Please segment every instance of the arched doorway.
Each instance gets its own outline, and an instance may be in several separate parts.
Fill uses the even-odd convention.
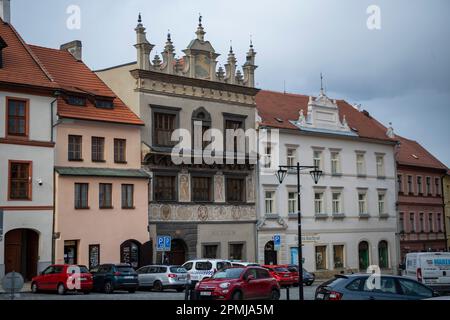
[[[270,241],[266,243],[264,250],[264,263],[267,265],[277,265],[277,251],[275,251],[274,242],[272,241]]]
[[[141,249],[140,264],[141,266],[152,265],[153,263],[153,242],[151,241],[149,241],[145,243],[141,246]]]
[[[13,271],[21,273],[25,280],[28,281],[37,275],[38,256],[39,244],[39,234],[33,230],[27,229],[16,229],[6,233],[5,238],[5,270],[6,274]]]
[[[181,265],[185,263],[186,261],[187,244],[182,240],[180,239],[173,239],[171,245],[171,250],[168,254],[169,264],[176,265]]]
[[[120,249],[121,263],[125,263],[130,264],[133,268],[137,268],[141,265],[139,265],[140,261],[140,249],[141,245],[138,241],[134,240],[126,240],[120,247]]]
[[[389,268],[389,256],[388,245],[387,241],[383,240],[379,242],[378,247],[379,262],[379,266],[381,269],[385,269]]]
[[[363,241],[359,243],[358,252],[359,250],[359,269],[365,271],[369,266],[369,245],[367,241]]]

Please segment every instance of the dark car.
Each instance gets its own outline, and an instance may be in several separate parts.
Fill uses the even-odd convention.
[[[91,270],[93,277],[93,286],[95,291],[104,292],[108,294],[112,293],[116,290],[124,290],[130,293],[134,293],[138,289],[139,285],[138,276],[137,272],[128,264],[103,264]]]
[[[376,276],[368,274],[353,274],[351,275],[337,275],[332,279],[321,284],[317,289],[315,295],[315,300],[419,300],[426,299],[438,296],[438,294],[430,288],[414,280],[399,276],[386,275]]]
[[[195,286],[196,297],[200,299],[231,300],[269,299],[276,300],[280,299],[280,287],[277,281],[272,277],[267,269],[259,267],[237,267],[218,271],[210,278],[203,279]]]
[[[314,283],[315,279],[315,274],[313,273],[308,272],[307,270],[303,268],[303,284],[310,286]],[[290,264],[292,265],[288,265],[287,268],[290,272],[295,273],[296,273],[296,277],[295,278],[296,282],[294,285],[294,286],[298,286],[298,281],[299,281],[298,277],[298,273],[299,267],[296,265]]]

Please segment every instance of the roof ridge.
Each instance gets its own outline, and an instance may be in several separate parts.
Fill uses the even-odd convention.
[[[55,81],[50,73],[40,61],[36,55],[31,50],[28,45],[23,39],[17,31],[11,24],[7,23],[7,24],[13,32],[19,41],[23,46],[28,53],[44,74],[50,81],[56,83],[56,81]]]

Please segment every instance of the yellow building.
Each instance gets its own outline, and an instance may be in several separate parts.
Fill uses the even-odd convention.
[[[448,171],[446,176],[444,177],[443,181],[444,195],[445,215],[445,225],[446,231],[447,247],[450,252],[450,171]]]

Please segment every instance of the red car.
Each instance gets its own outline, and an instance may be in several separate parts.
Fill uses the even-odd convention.
[[[206,278],[198,283],[195,288],[196,297],[199,299],[218,300],[238,300],[265,299],[278,300],[280,297],[280,287],[278,283],[270,274],[266,269],[258,267],[244,267],[242,268],[230,268],[216,272],[211,278]]]
[[[263,268],[266,268],[269,272],[272,277],[276,279],[281,287],[288,287],[293,285],[296,281],[298,282],[298,274],[296,275],[296,279],[294,273],[290,272],[287,268],[286,266],[280,265],[264,265]]]
[[[93,281],[92,276],[85,266],[71,265],[51,265],[38,275],[32,279],[31,287],[32,293],[37,293],[41,291],[56,291],[58,294],[63,295],[68,291],[80,291],[86,294],[90,293],[93,287]]]

